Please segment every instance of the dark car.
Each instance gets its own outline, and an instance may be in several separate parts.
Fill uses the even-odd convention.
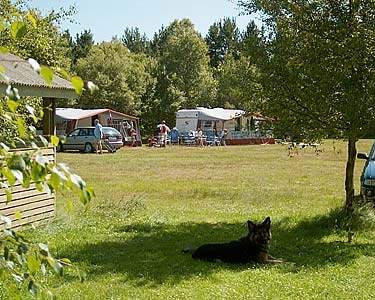
[[[371,149],[369,154],[362,152],[357,153],[357,158],[366,160],[360,179],[361,189],[361,194],[367,202],[368,201],[375,201],[375,141]]]
[[[94,152],[95,148],[95,140],[94,131],[95,127],[82,127],[74,129],[65,136],[60,136],[60,141],[57,148],[57,151],[60,152],[67,150],[76,150],[87,153]],[[102,127],[103,134],[104,138],[103,142],[108,144],[111,149],[117,150],[123,146],[123,138],[121,134],[117,129],[110,127]]]

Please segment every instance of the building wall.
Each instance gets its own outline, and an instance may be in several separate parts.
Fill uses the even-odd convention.
[[[16,184],[12,189],[12,201],[7,204],[7,197],[4,189],[0,189],[0,213],[5,216],[11,219],[12,223],[12,229],[18,229],[32,225],[37,225],[41,223],[45,223],[54,218],[56,210],[55,193],[50,194],[46,192],[41,192],[37,190],[35,184],[31,184],[29,188],[23,188],[21,184]],[[41,148],[41,153],[50,160],[55,160],[55,154],[54,147],[51,146],[47,148]],[[19,149],[16,151],[28,151],[31,149]],[[0,229],[3,229],[4,223],[0,222]],[[18,214],[23,218],[18,219]]]

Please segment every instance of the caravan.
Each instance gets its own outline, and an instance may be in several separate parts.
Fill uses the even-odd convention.
[[[219,137],[225,128],[227,131],[226,142],[228,145],[233,144],[259,144],[266,143],[273,144],[274,140],[272,132],[270,129],[272,124],[273,119],[262,116],[258,113],[248,113],[242,110],[235,109],[211,108],[199,107],[195,109],[181,109],[176,112],[176,127],[181,135],[196,132],[200,127],[205,135],[209,132],[214,132]]]
[[[176,125],[177,129],[181,132],[186,132],[195,131],[200,127],[203,131],[212,130],[216,130],[220,132],[225,128],[229,130],[235,130],[236,124],[237,124],[236,119],[244,115],[246,111],[240,110],[231,109],[215,108],[211,109],[202,107],[199,107],[195,109],[182,109],[177,112],[176,117]]]

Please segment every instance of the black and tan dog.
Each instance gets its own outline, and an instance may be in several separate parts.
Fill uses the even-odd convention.
[[[270,217],[267,217],[262,224],[257,225],[251,221],[247,221],[248,229],[248,235],[237,240],[226,243],[216,244],[205,244],[195,249],[186,249],[182,251],[185,253],[192,253],[192,258],[199,259],[210,261],[219,261],[231,263],[247,263],[251,262],[262,263],[282,263],[283,261],[273,258],[269,253],[269,246],[271,238],[271,232],[270,228],[271,222]]]

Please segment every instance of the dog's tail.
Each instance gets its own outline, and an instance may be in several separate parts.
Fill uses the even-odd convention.
[[[195,248],[186,248],[182,250],[182,253],[187,254],[191,254],[197,249]]]

